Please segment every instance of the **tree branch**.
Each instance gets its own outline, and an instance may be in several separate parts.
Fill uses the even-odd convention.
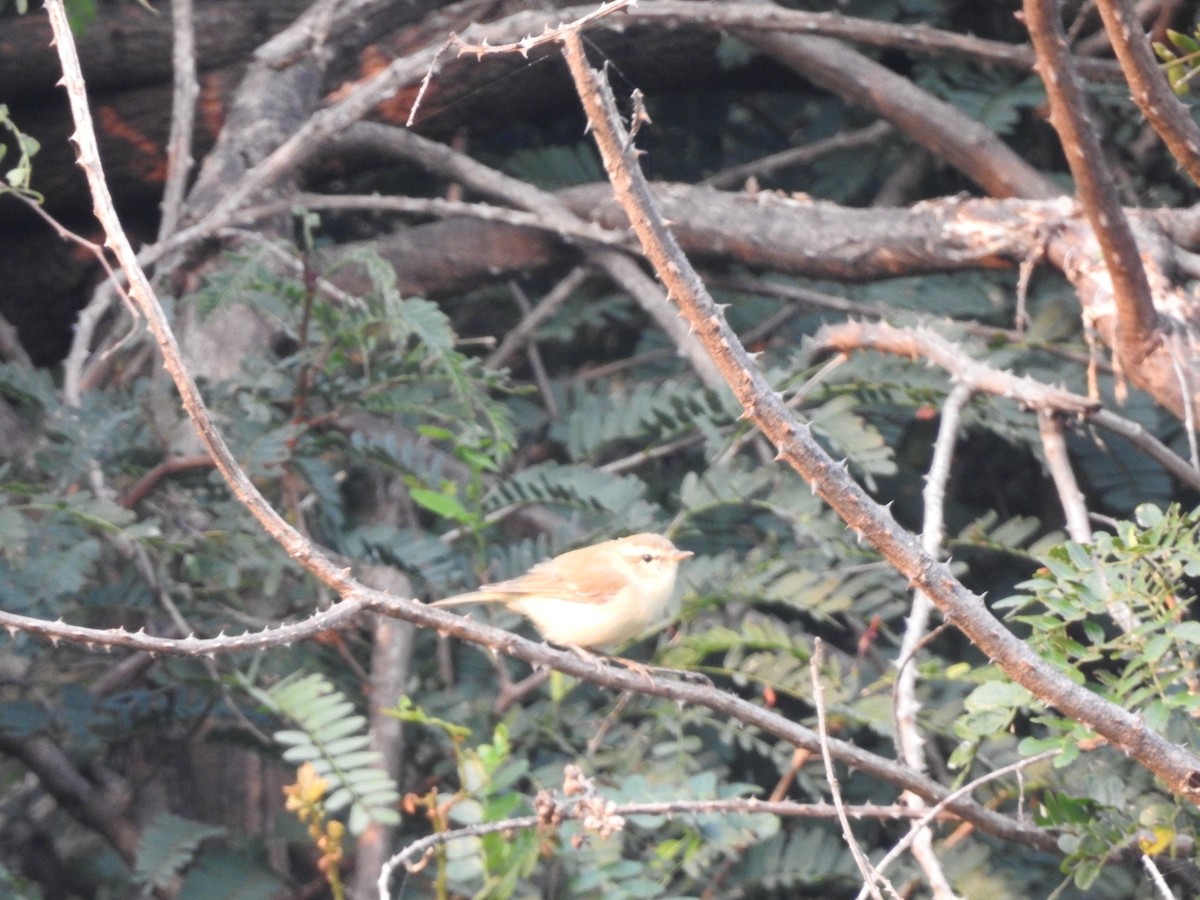
[[[823,327],[814,337],[815,343],[832,351],[845,352],[866,348],[927,361],[944,369],[956,380],[969,379],[980,390],[1011,399],[1028,409],[1081,417],[1126,439],[1165,468],[1184,484],[1200,491],[1200,473],[1151,434],[1141,425],[1100,407],[1098,402],[1087,397],[1042,384],[1027,377],[997,369],[970,357],[962,349],[927,327],[902,329],[883,323],[849,322]]]
[[[812,12],[786,8],[772,3],[681,2],[677,0],[648,0],[631,9],[628,14],[632,18],[669,24],[707,23],[722,29],[735,29],[746,32],[790,33],[800,35],[821,35],[847,42],[877,47],[901,49],[927,55],[951,54],[1031,71],[1037,61],[1032,47],[1004,43],[946,31],[918,23],[896,23],[846,16],[832,12]],[[1082,58],[1076,61],[1080,71],[1097,80],[1111,81],[1120,80],[1120,70],[1111,61]]]
[[[1145,31],[1128,0],[1097,0],[1096,5],[1102,18],[1106,32],[1132,92],[1133,99],[1174,157],[1195,184],[1200,185],[1200,131],[1189,110],[1174,94],[1157,64]]]
[[[778,449],[778,458],[792,466],[849,526],[879,550],[888,562],[934,600],[945,616],[1012,679],[1071,718],[1088,725],[1162,779],[1172,791],[1194,803],[1200,800],[1200,759],[1151,730],[1143,719],[1067,679],[991,616],[981,598],[967,590],[945,565],[923,551],[915,537],[897,524],[888,510],[876,503],[813,439],[809,426],[798,420],[757,369],[664,223],[637,160],[636,151],[617,114],[615,102],[605,82],[587,64],[578,35],[564,35],[564,52],[609,177],[649,260],[720,369],[745,412]]]
[[[1159,318],[1134,236],[1120,204],[1113,178],[1104,160],[1098,137],[1088,121],[1086,98],[1077,79],[1062,30],[1058,0],[1025,0],[1025,19],[1039,59],[1038,70],[1044,81],[1049,99],[1051,123],[1057,131],[1076,185],[1076,194],[1101,248],[1117,307],[1116,339],[1112,348],[1126,370],[1136,367],[1159,345]]]
[[[135,825],[121,814],[111,798],[81,774],[58,745],[45,736],[36,735],[23,739],[16,739],[4,732],[0,732],[0,750],[21,761],[38,779],[43,788],[73,817],[105,838],[126,862],[132,864],[136,857],[139,832]]]
[[[1046,199],[1061,195],[1061,188],[1013,152],[989,129],[899,75],[841,43],[825,38],[742,31],[740,37],[849,103],[865,108],[890,122],[910,139],[959,170],[992,196]]]

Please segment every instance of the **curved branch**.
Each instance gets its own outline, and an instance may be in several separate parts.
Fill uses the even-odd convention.
[[[212,419],[194,380],[183,363],[178,344],[118,217],[103,173],[83,77],[63,0],[48,0],[46,4],[62,65],[71,111],[76,127],[74,136],[78,149],[78,162],[85,173],[93,199],[95,212],[105,232],[105,244],[115,255],[129,283],[128,294],[144,317],[163,355],[164,363],[180,394],[181,403],[192,421],[202,442],[233,493],[269,534],[301,565],[320,580],[344,595],[354,584],[348,572],[320,553],[268,503],[236,461]]]
[[[545,224],[566,234],[587,233],[587,225],[559,197],[489,167],[447,146],[404,129],[362,121],[347,131],[347,139],[359,146],[369,146],[381,156],[398,156],[416,161],[428,170],[538,215]],[[719,387],[722,380],[707,355],[683,322],[662,301],[662,292],[628,254],[604,246],[586,248],[588,258],[630,294],[655,321],[693,368],[701,380],[711,387]]]
[[[61,748],[48,737],[37,734],[21,741],[0,730],[0,751],[20,760],[37,778],[42,787],[71,816],[103,837],[127,863],[132,864],[136,857],[139,832],[133,822],[121,815],[110,797],[81,774]]]
[[[1119,360],[1128,370],[1138,366],[1159,344],[1159,319],[1134,236],[1120,204],[1113,178],[1107,167],[1098,138],[1087,117],[1087,100],[1075,75],[1060,21],[1060,10],[1058,0],[1025,0],[1025,20],[1039,58],[1038,69],[1044,81],[1049,101],[1051,122],[1057,131],[1075,183],[1077,196],[1100,246],[1112,284],[1117,310],[1117,326],[1114,350]]]
[[[894,23],[846,16],[831,12],[812,12],[786,8],[770,3],[681,2],[677,0],[650,0],[630,10],[629,17],[672,24],[703,22],[725,29],[824,36],[852,43],[885,48],[896,48],[929,55],[952,54],[1031,71],[1037,59],[1029,45],[1015,45],[946,31],[922,24]],[[1076,65],[1090,77],[1104,81],[1119,80],[1119,70],[1111,61],[1081,58]]]
[[[1096,0],[1108,36],[1132,92],[1133,99],[1168,149],[1195,184],[1200,185],[1200,130],[1187,107],[1175,96],[1157,65],[1143,28],[1128,0]]]
[[[847,102],[868,109],[888,121],[914,141],[959,170],[992,196],[1047,199],[1062,195],[1060,187],[1013,152],[991,130],[887,68],[839,42],[826,38],[742,31],[738,36]]]
[[[1032,379],[994,368],[967,355],[960,346],[952,343],[928,327],[900,328],[883,323],[849,322],[822,327],[813,337],[816,346],[843,353],[866,348],[916,359],[926,360],[943,369],[955,380],[969,380],[979,390],[1011,399],[1026,408],[1040,412],[1078,416],[1128,440],[1141,451],[1164,467],[1182,483],[1200,491],[1200,473],[1139,424],[1099,406],[1098,402],[1084,396],[1042,384]]]
[[[543,668],[551,668],[615,691],[630,691],[703,707],[816,753],[821,745],[817,733],[773,711],[712,687],[652,676],[615,666],[600,666],[594,661],[443,610],[357,585],[335,607],[299,622],[247,634],[206,639],[194,637],[172,639],[118,629],[92,629],[59,622],[50,622],[0,611],[0,626],[45,637],[56,643],[63,640],[94,649],[120,647],[166,655],[201,656],[245,650],[258,650],[289,644],[323,631],[349,626],[361,612],[370,611],[477,644]],[[829,740],[831,750],[838,760],[938,804],[951,795],[949,790],[928,777],[905,766],[866,751],[847,741]],[[1051,852],[1057,843],[1049,832],[1017,822],[968,800],[956,800],[946,806],[951,812],[993,836]]]

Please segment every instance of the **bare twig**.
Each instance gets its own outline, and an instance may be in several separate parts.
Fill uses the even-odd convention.
[[[957,55],[1030,71],[1037,61],[1032,48],[945,31],[922,24],[884,22],[879,20],[844,16],[835,12],[811,12],[787,8],[771,3],[754,2],[740,3],[707,2],[700,4],[675,0],[648,0],[629,10],[628,18],[677,24],[705,22],[720,28],[804,35],[821,35],[856,44],[905,50],[928,55]],[[1120,68],[1108,60],[1080,59],[1076,64],[1088,77],[1106,81],[1120,81]]]
[[[1049,750],[986,773],[955,790],[951,795],[966,794],[985,784],[1013,773],[1022,778],[1023,769],[1052,758],[1060,754],[1062,750]],[[930,807],[914,825],[906,836],[888,851],[875,867],[878,872],[883,873],[904,852],[920,828],[924,828],[934,821],[941,814],[944,800]],[[860,892],[860,900],[864,897]]]
[[[86,175],[93,198],[95,212],[105,232],[107,247],[114,253],[129,284],[129,295],[146,321],[163,355],[164,363],[180,394],[182,404],[195,425],[200,437],[232,491],[266,530],[303,566],[325,583],[346,595],[354,585],[347,573],[321,554],[271,507],[232,456],[222,436],[215,426],[192,377],[183,363],[177,342],[115,211],[102,168],[82,73],[63,0],[48,0],[47,7],[64,74],[64,82],[76,127],[74,138],[78,147],[78,160]]]
[[[828,38],[748,31],[739,32],[740,37],[830,92],[889,121],[908,138],[955,167],[994,197],[1052,198],[1063,193],[1057,185],[1017,155],[989,129],[951,105],[919,87],[909,80],[840,42]]]
[[[555,422],[559,420],[560,412],[558,403],[536,342],[530,340],[526,346],[526,355],[535,381],[541,394],[549,421]],[[516,281],[509,281],[509,287],[524,320],[531,319],[534,311],[525,292]]]
[[[137,854],[139,836],[137,827],[114,800],[82,774],[59,746],[47,736],[38,734],[19,739],[0,731],[0,751],[19,759],[38,779],[43,788],[71,815],[103,837],[127,863],[132,864]]]
[[[944,369],[955,379],[970,378],[979,390],[1010,399],[1030,409],[1043,409],[1070,416],[1077,416],[1123,437],[1161,465],[1184,484],[1200,490],[1200,473],[1151,434],[1141,425],[1100,407],[1098,402],[1083,396],[1041,384],[1029,378],[994,368],[971,358],[959,347],[928,328],[901,329],[882,323],[850,322],[822,328],[814,338],[817,343],[842,353],[865,348],[926,360]]]
[[[1189,110],[1172,91],[1157,64],[1146,33],[1128,0],[1096,0],[1109,39],[1129,85],[1135,102],[1177,161],[1195,184],[1200,185],[1200,131]]]
[[[288,200],[248,207],[231,214],[231,223],[246,223],[293,211],[297,206],[311,210],[392,212],[435,216],[447,218],[463,216],[551,232],[570,242],[631,249],[632,243],[628,237],[601,226],[581,220],[551,224],[535,213],[509,209],[488,204],[446,200],[439,198],[415,198],[398,196],[360,195],[327,195],[300,193]]]
[[[894,131],[890,124],[880,121],[866,127],[852,131],[838,133],[828,138],[780,152],[745,164],[731,167],[716,173],[698,182],[699,185],[725,188],[738,186],[749,177],[762,177],[785,169],[808,164],[832,153],[856,149],[876,142]]]
[[[1092,533],[1085,499],[1079,487],[1070,463],[1059,417],[1053,410],[1039,409],[1038,414],[1038,425],[1048,467],[1064,511],[1068,533],[1072,540],[1081,544],[1091,543]]]
[[[1040,409],[1037,413],[1039,431],[1047,465],[1065,515],[1068,533],[1072,540],[1083,545],[1090,544],[1093,536],[1085,498],[1077,483],[1070,461],[1063,433],[1062,422],[1059,415],[1050,410]],[[1132,633],[1138,622],[1128,604],[1123,601],[1107,600],[1106,606],[1114,621],[1127,633]],[[1099,579],[1107,588],[1107,576],[1102,567],[1099,571]]]
[[[641,816],[716,815],[728,813],[747,814],[762,814],[817,819],[834,819],[839,813],[832,804],[818,803],[805,804],[785,801],[760,801],[756,797],[730,800],[678,801],[654,803],[614,804],[611,814],[623,817]],[[419,870],[431,851],[437,847],[463,837],[475,837],[518,829],[541,827],[547,824],[544,816],[525,816],[466,826],[430,835],[408,845],[388,861],[386,872],[382,872],[376,884],[382,900],[391,896],[387,886],[396,868],[403,865],[414,871]],[[879,820],[912,818],[915,813],[900,806],[879,807],[867,804],[843,807],[845,814],[853,819]],[[562,810],[564,820],[573,819],[582,813],[569,806]]]
[[[478,644],[539,667],[551,668],[616,691],[631,691],[704,707],[816,753],[820,742],[815,732],[774,712],[714,688],[667,678],[651,677],[616,666],[598,667],[593,661],[448,612],[359,586],[349,598],[302,621],[273,627],[259,632],[205,639],[193,637],[174,639],[116,629],[91,629],[60,622],[51,622],[0,611],[0,626],[46,637],[54,642],[67,641],[92,648],[122,647],[166,655],[199,656],[276,647],[309,638],[322,631],[342,629],[357,621],[360,613],[372,611]],[[835,758],[851,767],[917,793],[935,802],[949,793],[942,785],[900,764],[868,752],[848,742],[831,739],[827,743]],[[969,801],[960,801],[949,809],[990,835],[1045,850],[1054,850],[1055,840],[1051,834],[1017,822]]]
[[[570,272],[514,327],[509,329],[497,347],[485,360],[485,367],[494,370],[504,366],[512,355],[525,341],[529,339],[539,326],[552,317],[571,296],[584,282],[587,274],[584,269],[577,267]]]
[[[418,162],[428,170],[464,184],[474,190],[496,198],[538,215],[548,227],[571,233],[584,227],[583,221],[556,196],[484,165],[444,145],[404,130],[363,122],[353,127],[350,139],[359,142],[369,142],[377,152],[398,155]],[[705,384],[720,390],[721,380],[714,366],[686,325],[664,301],[663,292],[628,255],[611,249],[591,248],[587,251],[590,260],[630,294],[665,333]]]
[[[172,0],[171,11],[173,26],[173,50],[172,67],[174,82],[171,125],[167,154],[168,163],[162,203],[162,216],[157,241],[162,242],[175,231],[181,218],[188,178],[193,162],[191,153],[194,125],[195,105],[199,90],[196,72],[195,41],[192,0]]]
[[[883,895],[875,882],[882,881],[883,887],[890,896],[899,900],[899,894],[887,879],[881,878],[860,846],[852,830],[841,793],[839,782],[829,748],[823,687],[820,676],[820,669],[823,658],[823,643],[818,637],[814,642],[813,652],[809,662],[813,701],[817,716],[819,733],[821,740],[821,756],[825,767],[826,779],[844,838],[864,880],[863,888],[876,900],[882,900]]]
[[[926,771],[924,743],[917,721],[919,706],[916,694],[917,666],[908,664],[926,638],[933,604],[928,595],[919,590],[914,592],[913,603],[907,620],[898,654],[898,673],[893,695],[898,757],[919,771]],[[921,536],[923,549],[933,557],[940,554],[944,537],[945,488],[950,476],[953,452],[957,442],[962,410],[976,389],[970,381],[958,380],[942,406],[940,423],[923,495],[924,519]],[[923,826],[912,840],[914,856],[925,873],[935,897],[942,898],[953,897],[953,892],[932,847],[932,833]],[[920,797],[906,793],[901,800],[915,810],[922,810],[927,806]]]
[[[1148,854],[1142,854],[1140,858],[1155,889],[1163,900],[1172,900],[1175,895],[1166,882],[1154,861]]]

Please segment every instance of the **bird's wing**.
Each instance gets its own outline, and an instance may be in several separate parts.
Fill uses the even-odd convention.
[[[573,551],[537,565],[524,575],[516,579],[482,586],[480,590],[522,595],[533,594],[561,597],[575,602],[595,604],[604,603],[625,585],[626,577],[602,558],[587,552],[591,547],[578,551]]]
[[[626,584],[626,577],[608,563],[589,551],[595,548],[582,548],[539,563],[523,575],[513,579],[481,585],[476,591],[434,602],[433,606],[448,606],[471,603],[506,602],[522,596],[537,595],[560,598],[580,603],[599,604],[606,602]]]

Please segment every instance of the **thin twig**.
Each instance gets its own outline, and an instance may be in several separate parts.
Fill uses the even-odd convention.
[[[1172,900],[1175,896],[1166,882],[1154,861],[1149,855],[1143,853],[1140,858],[1155,889],[1163,900]]]
[[[534,308],[524,315],[519,323],[507,332],[497,348],[485,359],[484,367],[493,371],[504,366],[515,351],[545,322],[553,316],[584,282],[587,276],[586,270],[580,267],[576,267],[542,298]]]
[[[63,0],[48,0],[46,4],[64,73],[64,80],[75,125],[74,138],[78,146],[78,161],[88,180],[96,214],[105,232],[107,247],[114,253],[129,284],[129,296],[147,322],[163,356],[164,363],[180,394],[182,404],[203,442],[233,493],[271,535],[303,566],[322,581],[346,595],[354,586],[347,573],[319,552],[272,508],[238,464],[213,421],[191,375],[184,364],[177,342],[154,292],[115,211],[101,163],[85,87],[75,44]]]
[[[966,796],[980,786],[1003,777],[1010,773],[1016,773],[1019,778],[1025,768],[1059,755],[1063,751],[1055,749],[1043,752],[991,771],[971,781],[952,792],[951,796]],[[875,867],[878,872],[882,873],[897,859],[904,853],[919,828],[925,828],[941,815],[944,801],[940,801],[928,808],[922,817],[913,826],[905,837],[889,850]]]
[[[614,804],[610,814],[626,818],[636,816],[664,816],[720,814],[765,814],[800,818],[823,819],[837,818],[838,812],[834,805],[823,803],[797,803],[786,801],[763,801],[756,798],[725,800],[677,801],[653,803]],[[473,837],[547,825],[544,816],[525,816],[471,825],[433,834],[413,842],[389,859],[377,882],[381,900],[390,897],[388,885],[396,868],[404,864],[411,871],[418,871],[429,854],[437,847],[463,837]],[[879,807],[868,804],[843,807],[845,814],[851,818],[871,820],[908,819],[916,814],[900,806]],[[569,820],[578,814],[568,806],[562,813]]]
[[[181,218],[188,179],[193,163],[191,151],[193,136],[196,98],[199,92],[196,70],[195,41],[192,0],[172,0],[171,7],[173,38],[172,67],[174,82],[171,125],[167,153],[167,171],[162,202],[162,215],[157,241],[162,242],[175,231]]]
[[[526,345],[526,355],[535,381],[542,396],[548,419],[552,422],[558,422],[560,415],[558,403],[536,342],[530,340]],[[525,321],[532,317],[533,310],[526,294],[516,281],[509,281],[509,288]]]
[[[880,323],[850,322],[821,328],[814,337],[815,343],[843,353],[866,348],[927,361],[945,370],[954,380],[969,378],[978,390],[1011,399],[1028,409],[1043,409],[1067,416],[1075,416],[1121,436],[1161,465],[1184,484],[1200,490],[1200,473],[1139,424],[1099,406],[1099,402],[1081,395],[1044,385],[1032,379],[992,367],[970,357],[962,347],[949,341],[928,327],[900,328]]]
[[[628,18],[682,24],[705,22],[720,28],[802,35],[821,35],[851,43],[877,47],[901,49],[925,55],[953,54],[977,61],[985,61],[1027,71],[1033,68],[1037,58],[1030,46],[983,39],[910,22],[896,23],[842,15],[835,12],[811,12],[787,8],[779,4],[758,2],[736,3],[710,2],[699,4],[677,0],[647,0],[628,11]],[[1121,80],[1120,68],[1110,60],[1078,59],[1076,65],[1090,78],[1108,82]]]
[[[488,204],[432,198],[368,195],[328,195],[300,193],[287,200],[247,207],[231,214],[230,223],[248,223],[283,213],[290,213],[298,207],[312,210],[393,212],[432,216],[443,218],[465,217],[551,232],[568,242],[631,249],[632,242],[627,235],[578,219],[573,223],[558,222],[550,223],[535,213],[509,209]]]
[[[894,127],[886,122],[878,121],[864,128],[839,133],[811,144],[793,148],[744,164],[724,169],[698,182],[699,185],[724,188],[737,187],[749,177],[761,177],[773,174],[781,170],[808,164],[832,153],[853,150],[872,144],[894,132]]]
[[[1061,421],[1053,410],[1041,409],[1038,413],[1038,425],[1048,469],[1054,482],[1064,512],[1068,534],[1073,541],[1082,544],[1091,543],[1092,533],[1085,498],[1077,483],[1069,458],[1063,437]]]
[[[893,696],[898,757],[919,771],[925,771],[926,763],[923,740],[916,720],[920,706],[916,694],[916,666],[906,665],[926,637],[933,604],[928,595],[919,590],[914,592],[912,608],[907,618],[898,656],[900,663]],[[944,511],[946,486],[949,480],[954,450],[957,444],[962,411],[973,395],[976,386],[970,381],[958,380],[942,405],[940,423],[923,495],[924,517],[921,537],[923,550],[932,556],[940,554],[944,537]],[[936,898],[953,897],[953,892],[933,849],[931,831],[922,827],[912,840],[914,856],[925,873]],[[927,805],[920,797],[907,793],[901,798],[905,804],[916,810],[924,809]]]
[[[899,900],[899,894],[887,879],[881,878],[862,849],[852,830],[841,793],[839,783],[828,744],[828,737],[823,687],[820,676],[820,669],[823,658],[823,642],[816,638],[809,664],[811,678],[813,703],[816,711],[819,733],[821,740],[821,753],[831,797],[844,837],[864,881],[863,889],[877,900],[883,900],[883,895],[875,882],[881,881],[885,890],[893,897]]]
[[[404,130],[363,121],[352,128],[353,140],[370,143],[377,152],[397,155],[416,161],[430,171],[459,182],[478,192],[498,199],[539,216],[547,227],[569,233],[588,227],[562,200],[550,193],[484,165],[452,148]],[[720,375],[694,335],[665,301],[662,289],[627,254],[608,248],[584,248],[593,264],[630,294],[671,340],[680,356],[684,358],[705,384],[718,390],[722,389]]]
[[[1070,461],[1059,416],[1052,411],[1043,409],[1038,411],[1037,418],[1045,459],[1065,516],[1068,534],[1075,543],[1086,545],[1091,543],[1093,535],[1085,498],[1077,483]],[[1131,633],[1138,624],[1135,616],[1126,602],[1108,599],[1106,603],[1107,608],[1116,623],[1127,633]],[[1097,575],[1106,589],[1108,582],[1106,572],[1100,567]]]

